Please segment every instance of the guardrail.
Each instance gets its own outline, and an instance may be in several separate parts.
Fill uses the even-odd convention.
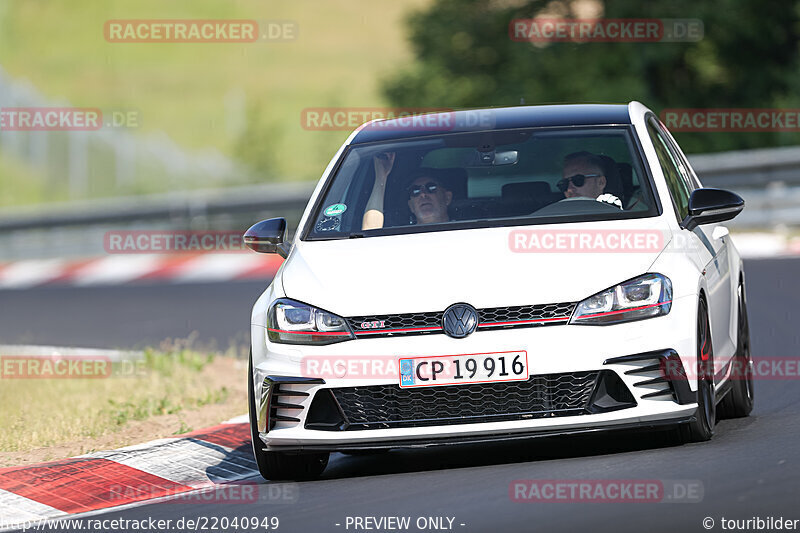
[[[788,185],[800,185],[800,147],[786,147],[724,152],[689,156],[690,163],[705,186],[727,188],[732,190],[762,188],[770,184],[781,182]]]
[[[45,207],[27,208],[5,209],[0,218],[0,231],[43,229],[52,229],[56,227],[104,224],[123,224],[133,222],[166,221],[176,224],[188,224],[192,227],[204,226],[209,217],[221,215],[251,218],[252,213],[283,213],[303,210],[315,186],[316,182],[296,182],[292,183],[240,187],[219,190],[173,193],[103,200],[84,201],[64,204],[50,204]]]
[[[770,229],[787,226],[800,226],[800,187],[788,187],[779,182],[775,182],[760,190],[750,189],[752,190],[731,188],[740,194],[745,200],[746,207],[738,217],[728,223],[731,228],[738,229]]]
[[[137,135],[132,132],[145,120],[136,109],[100,110],[88,105],[92,111],[100,112],[99,128],[76,128],[69,131],[44,130],[26,131],[6,128],[0,129],[0,145],[3,151],[41,173],[52,184],[63,184],[68,197],[73,200],[83,199],[110,190],[131,193],[145,186],[152,191],[201,185],[207,187],[221,186],[227,183],[252,183],[255,177],[250,171],[216,149],[184,150],[163,131]],[[28,81],[13,78],[0,67],[0,108],[19,109],[34,108],[67,109],[72,108],[68,102],[50,100]],[[245,108],[238,103],[227,114],[231,124],[241,123]],[[136,119],[131,123],[126,119],[115,127],[116,116],[128,117],[131,113]],[[238,102],[241,98],[236,91],[230,94]],[[61,187],[50,186],[46,191],[54,191]]]
[[[276,216],[286,216],[292,232],[315,186],[314,182],[290,183],[240,187],[229,189],[175,193],[107,200],[86,201],[61,205],[48,205],[45,212],[42,207],[6,209],[0,216],[0,261],[36,258],[99,255],[103,253],[103,237],[107,231],[131,228],[134,224],[137,229],[194,229],[241,230],[259,220]],[[742,195],[747,207],[730,225],[732,229],[770,229],[783,226],[800,226],[800,146],[697,155],[688,158],[705,185],[730,189]]]
[[[287,217],[291,236],[316,183],[301,182],[242,187],[224,190],[154,195],[102,201],[98,200],[47,206],[46,211],[19,208],[5,211],[0,217],[0,261],[57,257],[83,257],[104,255],[104,236],[110,231],[130,229],[145,230],[243,230],[259,220],[279,216]]]
[[[728,224],[734,229],[770,229],[783,226],[800,226],[800,147],[773,148],[694,155],[689,157],[690,163],[705,186],[729,189],[735,191],[745,199],[746,209],[737,217]]]

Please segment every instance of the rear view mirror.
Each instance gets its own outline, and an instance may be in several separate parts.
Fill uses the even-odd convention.
[[[740,213],[744,207],[744,200],[736,194],[726,190],[710,188],[697,189],[691,194],[688,205],[688,214],[681,224],[690,231],[699,225],[724,221],[732,219]]]
[[[257,223],[250,227],[245,233],[243,237],[244,244],[253,251],[261,253],[277,253],[286,259],[288,252],[288,243],[286,243],[287,225],[285,218],[272,218]]]
[[[485,151],[476,150],[466,164],[467,167],[474,167],[495,166],[510,165],[515,164],[518,160],[518,152],[517,150],[497,152],[493,150]]]

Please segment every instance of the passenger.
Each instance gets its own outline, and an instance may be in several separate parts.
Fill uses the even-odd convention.
[[[373,157],[373,163],[375,176],[375,180],[372,191],[365,208],[365,212],[362,218],[362,230],[381,229],[384,224],[384,200],[387,178],[393,166],[396,155],[394,152],[383,152]]]
[[[416,224],[426,224],[448,222],[450,219],[448,211],[448,207],[452,201],[453,193],[445,188],[439,180],[421,171],[407,189],[409,195],[408,204],[411,211],[416,218]]]
[[[423,169],[416,172],[415,177],[407,189],[408,195],[408,206],[415,217],[417,224],[424,224],[446,222],[450,220],[447,208],[452,200],[452,192],[446,189],[440,180],[434,177],[435,169],[427,170]],[[392,169],[396,154],[392,152],[385,152],[374,156],[373,161],[375,172],[375,182],[370,196],[367,202],[362,220],[362,230],[381,229],[384,225],[384,201],[387,179]]]

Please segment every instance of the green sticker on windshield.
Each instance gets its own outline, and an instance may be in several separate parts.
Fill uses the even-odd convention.
[[[338,216],[342,214],[346,211],[347,207],[345,204],[335,204],[328,206],[324,211],[325,216]]]

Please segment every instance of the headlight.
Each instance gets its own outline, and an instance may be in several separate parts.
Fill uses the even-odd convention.
[[[606,325],[645,319],[668,314],[671,308],[672,294],[671,280],[660,274],[647,274],[625,282],[589,297],[578,304],[570,320],[570,324],[597,325]]]
[[[329,344],[355,338],[349,328],[344,318],[300,302],[285,298],[281,298],[274,301],[267,314],[267,330],[269,341],[277,343],[315,345]]]

